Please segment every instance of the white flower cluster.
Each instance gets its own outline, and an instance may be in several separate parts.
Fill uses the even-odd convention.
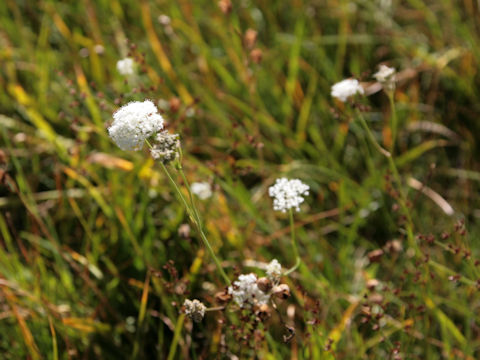
[[[200,322],[203,318],[205,313],[206,307],[203,303],[196,299],[192,300],[186,299],[184,303],[185,313],[186,315],[196,322]]]
[[[281,265],[278,261],[277,259],[273,259],[267,266],[266,270],[267,276],[270,280],[277,283],[282,273],[282,269]]]
[[[192,193],[199,197],[201,200],[205,200],[211,197],[212,195],[212,190],[210,184],[207,182],[196,182],[192,183],[191,188]]]
[[[269,193],[270,197],[274,198],[273,205],[274,210],[279,211],[285,212],[289,209],[294,208],[298,211],[300,211],[299,205],[304,201],[303,195],[309,195],[309,186],[303,183],[298,179],[294,179],[290,180],[286,178],[279,178],[274,185],[269,188]]]
[[[143,144],[146,139],[159,131],[163,128],[163,119],[152,101],[147,100],[143,102],[131,102],[123,106],[113,114],[114,121],[108,129],[109,135],[122,150],[138,150]]]
[[[354,95],[358,93],[360,94],[364,94],[364,90],[363,88],[356,79],[346,79],[333,85],[331,89],[331,96],[336,98],[343,102],[347,101],[347,98]]]
[[[269,300],[270,294],[265,293],[260,290],[257,285],[257,276],[251,272],[250,274],[244,274],[239,276],[237,281],[234,282],[233,285],[228,288],[228,293],[231,294],[235,302],[242,308],[249,308],[255,305],[261,305],[266,304]]]
[[[152,156],[155,160],[159,160],[165,164],[167,164],[174,160],[178,157],[180,145],[179,136],[178,134],[169,134],[167,130],[159,132],[155,138],[156,142],[150,151]]]
[[[134,63],[133,59],[129,58],[125,58],[123,59],[118,61],[116,65],[116,67],[118,71],[121,75],[130,75],[134,74]]]

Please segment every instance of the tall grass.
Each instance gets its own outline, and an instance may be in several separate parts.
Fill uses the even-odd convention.
[[[478,3],[471,0],[347,1],[234,1],[231,13],[224,13],[213,1],[92,1],[4,1],[0,1],[0,349],[4,359],[232,358],[297,359],[475,359],[480,357],[479,288],[479,180],[479,76],[480,48]],[[293,296],[280,304],[269,320],[252,329],[251,314],[228,311],[208,312],[202,324],[193,324],[180,313],[184,298],[197,298],[215,307],[214,295],[225,286],[194,228],[188,236],[177,231],[189,218],[163,173],[145,152],[123,153],[109,140],[106,129],[113,111],[130,100],[165,99],[164,116],[172,130],[181,134],[186,178],[190,181],[211,181],[215,190],[212,199],[197,202],[209,240],[231,279],[240,272],[260,272],[251,260],[265,264],[276,258],[287,268],[292,262],[289,216],[274,212],[266,189],[280,176],[300,178],[311,187],[311,195],[293,225],[303,266],[286,279]],[[396,179],[388,160],[373,147],[356,114],[330,97],[330,85],[352,75],[364,82],[369,96],[360,105],[365,121],[379,145],[390,150],[392,105],[371,77],[383,61],[398,69],[398,83],[394,96],[398,125],[393,162],[400,176]],[[137,59],[138,75],[126,79],[116,72],[115,63],[126,55]],[[244,38],[248,28],[259,32],[255,43]]]

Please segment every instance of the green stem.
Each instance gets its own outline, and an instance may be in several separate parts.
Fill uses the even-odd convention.
[[[300,266],[301,262],[301,261],[296,243],[295,232],[294,219],[293,214],[293,210],[289,208],[289,214],[291,233],[291,241],[292,247],[296,261],[295,265],[286,271],[284,274],[286,276],[293,272],[294,271]]]
[[[396,139],[397,135],[398,119],[397,117],[395,104],[394,97],[394,92],[390,90],[387,94],[389,99],[391,110],[391,135],[392,139],[391,148],[391,153],[393,154],[395,147]]]
[[[188,193],[190,202],[193,210],[194,210],[194,214],[196,217],[197,222],[201,225],[202,225],[202,221],[201,221],[199,213],[194,201],[194,198],[188,181],[183,171],[183,169],[180,162],[178,164],[178,171],[180,174],[183,180]]]
[[[399,203],[401,208],[407,218],[407,237],[411,246],[417,249],[415,242],[413,231],[413,221],[412,223],[410,212],[407,205],[406,196],[403,192],[402,187],[401,179],[397,168],[394,160],[391,153],[386,150],[379,144],[370,130],[361,112],[357,108],[356,112],[362,126],[366,132],[368,137],[374,146],[381,154],[387,158],[387,159],[395,181],[397,185],[400,196],[399,197]]]
[[[375,138],[373,134],[369,128],[361,112],[357,109],[356,112],[357,116],[360,121],[361,124],[365,131],[366,131],[367,135],[374,146],[380,153],[386,157],[391,157],[391,153],[389,152],[380,145]]]
[[[209,252],[215,263],[219,272],[227,284],[227,286],[231,284],[230,280],[223,269],[219,260],[215,254],[202,228],[198,215],[198,211],[197,211],[193,202],[189,205],[186,200],[181,191],[165,165],[160,161],[161,166],[181,200],[186,209],[191,221],[194,225],[202,240],[205,246]],[[190,198],[192,199],[191,191],[186,181],[186,185]]]

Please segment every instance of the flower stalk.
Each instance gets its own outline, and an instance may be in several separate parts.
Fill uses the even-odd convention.
[[[287,270],[284,274],[285,276],[288,275],[293,272],[300,266],[301,262],[301,258],[300,258],[296,242],[295,231],[294,219],[293,214],[293,209],[291,208],[290,207],[289,212],[290,227],[291,233],[291,243],[293,251],[296,261],[294,266]]]

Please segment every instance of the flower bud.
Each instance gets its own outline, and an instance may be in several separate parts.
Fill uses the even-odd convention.
[[[278,298],[284,300],[290,297],[290,290],[288,285],[284,284],[280,284],[280,285],[274,287],[272,290],[273,295]]]
[[[257,280],[257,285],[260,290],[265,293],[268,293],[272,288],[272,283],[269,279],[265,277],[262,277]]]

